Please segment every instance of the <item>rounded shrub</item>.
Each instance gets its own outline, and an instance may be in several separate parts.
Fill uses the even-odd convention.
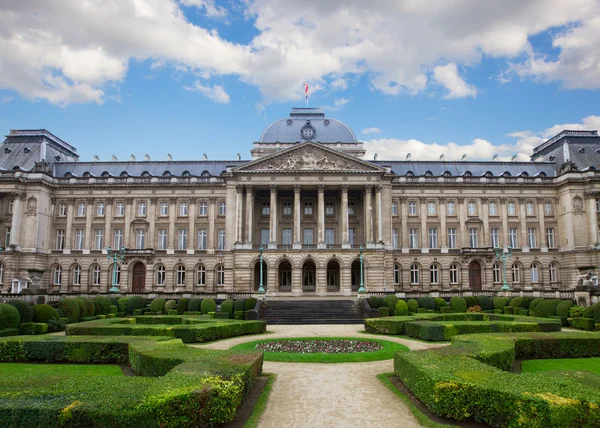
[[[19,312],[20,316],[20,323],[28,323],[32,321],[33,317],[33,311],[31,305],[21,300],[15,299],[13,300],[9,300],[7,303],[15,308]]]
[[[58,314],[55,309],[50,306],[46,304],[36,304],[32,306],[33,312],[33,322],[40,323],[48,323],[52,319],[58,320],[59,318]]]
[[[373,309],[377,309],[378,307],[377,297],[376,296],[372,296],[367,299],[369,306]]]
[[[530,305],[528,309],[531,311],[534,311],[537,305],[545,300],[544,298],[534,298],[530,303]]]
[[[565,317],[569,317],[569,312],[570,308],[575,304],[570,300],[563,300],[558,304],[556,308],[556,312],[557,316]]]
[[[115,315],[118,314],[118,307],[114,305],[111,305],[109,308],[109,312],[107,313]]]
[[[419,307],[419,308],[423,308],[433,310],[435,310],[435,302],[433,298],[431,297],[421,297],[417,299]]]
[[[386,317],[390,316],[390,312],[389,307],[385,306],[381,306],[383,307],[378,308],[379,313],[379,317]]]
[[[133,314],[134,309],[142,309],[146,307],[147,306],[147,302],[143,297],[139,296],[133,296],[128,299],[126,306],[126,310],[127,314]]]
[[[107,298],[112,302],[110,303],[118,308],[118,301],[119,299],[114,296],[110,295]]]
[[[199,312],[202,299],[197,298],[193,298],[189,301],[187,310],[193,312]]]
[[[377,307],[378,308],[383,307],[387,307],[387,304],[385,298],[381,297],[376,297]]]
[[[203,299],[201,303],[201,310],[202,314],[207,314],[210,312],[215,312],[216,310],[216,305],[217,307],[215,300],[211,298],[207,298],[209,299]]]
[[[233,314],[234,303],[233,300],[227,299],[221,303],[220,310],[221,313],[229,313],[231,317]]]
[[[455,296],[450,298],[450,306],[453,313],[459,313],[466,312],[467,308],[467,303],[465,299],[461,297],[457,296]]]
[[[492,310],[494,309],[494,305],[493,301],[490,297],[486,296],[477,296],[476,298],[478,306],[480,306],[484,311],[487,310]]]
[[[515,297],[511,299],[509,303],[509,306],[514,307],[521,307],[522,301],[523,303],[523,298],[521,297]]]
[[[467,296],[466,295],[465,300],[467,304],[467,308],[473,307],[478,305],[477,300],[474,296]]]
[[[54,308],[59,316],[59,318],[65,318],[65,316],[61,309],[60,310],[57,306],[57,304],[52,304],[51,306]]]
[[[82,298],[75,298],[76,302],[77,301],[80,308],[80,318],[82,317],[86,317],[88,316],[87,311],[87,306]]]
[[[86,313],[88,317],[91,317],[95,315],[95,310],[96,312],[94,301],[91,299],[87,298],[83,298],[83,300],[86,306]]]
[[[10,304],[4,303],[0,303],[0,330],[5,329],[13,329],[18,327],[20,323],[20,314],[17,308]]]
[[[534,298],[526,297],[522,300],[521,304],[521,308],[529,310],[530,309],[530,305]]]
[[[245,310],[252,310],[256,307],[257,301],[257,299],[252,297],[247,299],[246,298],[245,306]]]
[[[234,313],[237,311],[245,311],[245,299],[238,299],[234,301]]]
[[[407,306],[410,313],[417,313],[419,308],[419,304],[417,300],[415,299],[409,299],[407,302]]]
[[[502,297],[494,297],[493,300],[493,308],[503,310],[503,309],[507,304],[508,303],[506,298]]]
[[[409,313],[409,311],[407,303],[403,300],[398,300],[395,307],[394,314],[396,316],[407,316]]]
[[[190,299],[188,298],[181,298],[178,302],[176,306],[176,309],[179,315],[183,315],[184,313],[187,309]]]
[[[584,308],[583,313],[583,317],[586,318],[593,318],[597,321],[595,322],[600,322],[600,303],[595,304],[588,307]]]
[[[593,305],[593,312],[596,323],[600,323],[600,303],[595,303],[597,304]]]
[[[536,305],[534,311],[534,315],[537,317],[548,317],[557,315],[557,306],[562,301],[558,300],[544,300]]]
[[[389,312],[390,316],[394,316],[396,304],[398,300],[398,298],[394,295],[389,295],[385,297],[386,306],[389,308]]]
[[[151,302],[150,307],[150,309],[152,313],[157,314],[162,314],[164,310],[165,302],[166,304],[166,299],[162,298],[156,298]]]
[[[167,313],[171,310],[176,310],[177,302],[178,301],[172,300],[167,300],[164,307],[164,312]]]
[[[121,297],[123,298],[119,298],[117,302],[118,313],[126,313],[127,309],[127,303],[129,299],[128,297]]]
[[[58,307],[68,319],[68,323],[75,323],[79,321],[80,317],[80,307],[78,301],[75,299],[66,297],[61,299],[58,303]]]
[[[437,297],[438,298],[434,298],[435,309],[436,311],[440,311],[442,307],[447,307],[448,305],[445,299]]]
[[[94,299],[97,304],[98,304],[100,308],[100,312],[96,314],[99,315],[105,315],[109,313],[108,311],[110,306],[112,303],[110,299],[104,296],[98,296]]]
[[[102,313],[101,307],[95,299],[92,299],[93,302],[95,307],[95,315],[101,315]]]

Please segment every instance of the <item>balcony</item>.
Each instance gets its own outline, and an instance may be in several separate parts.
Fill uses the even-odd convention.
[[[155,252],[154,248],[136,249],[126,248],[125,251],[125,255],[128,256],[133,256],[146,257],[153,256]]]

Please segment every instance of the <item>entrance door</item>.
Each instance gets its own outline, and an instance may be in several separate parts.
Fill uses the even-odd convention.
[[[133,272],[132,288],[132,292],[142,292],[145,290],[145,286],[146,268],[144,264],[139,262],[134,265]]]
[[[481,265],[476,261],[472,261],[469,265],[469,286],[471,291],[482,291],[481,272]]]

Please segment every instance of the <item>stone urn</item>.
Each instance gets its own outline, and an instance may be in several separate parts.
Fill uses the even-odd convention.
[[[29,279],[31,282],[31,286],[22,291],[25,294],[42,294],[46,292],[46,289],[42,289],[39,284],[45,270],[39,269],[27,269]]]

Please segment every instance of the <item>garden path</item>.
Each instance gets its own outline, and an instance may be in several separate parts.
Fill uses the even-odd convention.
[[[307,427],[361,427],[380,426],[410,428],[421,426],[404,403],[403,403],[376,378],[377,374],[393,371],[393,360],[360,363],[324,364],[265,362],[263,371],[277,375],[267,406],[259,424],[261,428]],[[238,337],[203,345],[191,345],[198,347],[214,349],[227,349],[241,343],[269,338],[308,337],[318,337],[335,336],[384,339],[403,344],[413,350],[444,346],[444,344],[430,344],[401,338],[359,333],[364,328],[360,325],[268,325],[268,334]]]

